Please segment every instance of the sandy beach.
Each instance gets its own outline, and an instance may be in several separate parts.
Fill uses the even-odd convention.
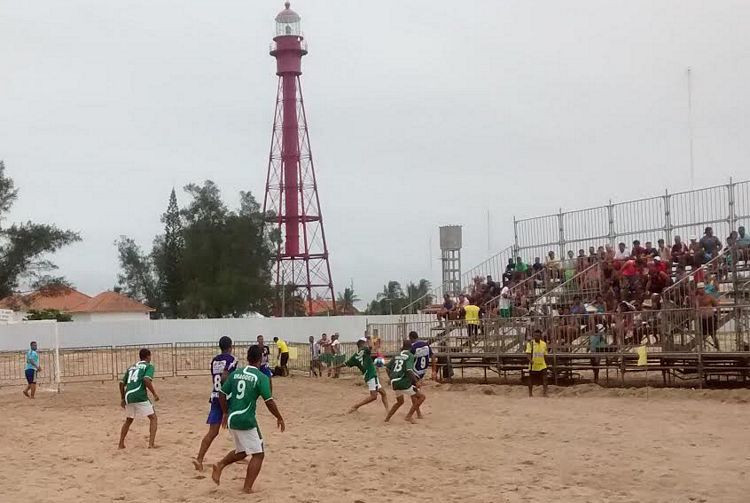
[[[391,424],[383,424],[384,407],[376,402],[349,416],[346,409],[366,393],[360,379],[348,377],[339,381],[298,377],[274,380],[274,395],[287,423],[286,433],[277,432],[270,413],[259,403],[259,421],[266,440],[267,455],[254,495],[240,495],[246,465],[228,467],[219,488],[211,482],[209,470],[198,474],[191,463],[205,430],[209,378],[203,377],[157,379],[159,427],[156,450],[146,450],[147,420],[137,420],[130,433],[126,451],[115,449],[122,417],[116,382],[69,384],[61,394],[41,390],[34,402],[21,396],[21,387],[0,388],[4,422],[0,435],[0,455],[5,462],[0,473],[0,501],[73,502],[126,501],[132,503],[234,501],[293,502],[396,502],[429,501],[500,502],[542,501],[587,502],[746,502],[750,497],[749,410],[750,390],[649,389],[637,389],[603,389],[593,385],[550,389],[550,398],[528,398],[523,387],[456,384],[427,386],[426,417],[415,426],[402,421],[405,411],[399,411]],[[228,432],[222,432],[205,459],[211,464],[232,448]]]

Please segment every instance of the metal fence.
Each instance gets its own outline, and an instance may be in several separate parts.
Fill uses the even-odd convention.
[[[59,358],[55,359],[55,350],[39,350],[41,371],[37,377],[39,384],[53,386],[57,384],[56,373],[59,369],[59,383],[117,380],[121,378],[124,373],[131,365],[139,360],[138,353],[141,348],[150,348],[155,369],[155,377],[166,377],[210,374],[210,361],[217,354],[218,348],[216,342],[198,342],[182,343],[175,343],[67,348],[59,348]],[[25,351],[2,351],[0,355],[0,386],[25,384]],[[288,366],[291,371],[308,372],[311,367],[311,357],[309,345],[302,343],[288,343],[290,354]],[[240,362],[246,362],[247,349],[255,342],[245,341],[234,341],[233,353]],[[341,363],[356,351],[356,343],[340,343],[341,356],[336,360]],[[271,349],[271,366],[275,365],[276,351]],[[345,368],[340,371],[345,373],[354,371]]]
[[[622,242],[627,244],[636,239],[642,242],[651,241],[655,247],[658,239],[664,239],[667,244],[671,243],[674,236],[679,235],[686,241],[689,236],[701,237],[706,226],[713,226],[715,235],[722,240],[740,225],[750,226],[750,181],[734,182],[730,180],[728,184],[671,194],[666,191],[663,195],[619,203],[611,203],[597,207],[568,211],[561,210],[554,214],[522,219],[514,219],[514,255],[521,256],[531,263],[537,256],[543,260],[549,251],[553,251],[560,257],[564,257],[568,250],[584,249]]]

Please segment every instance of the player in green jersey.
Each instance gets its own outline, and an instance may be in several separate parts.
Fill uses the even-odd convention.
[[[223,427],[228,427],[235,444],[235,449],[227,454],[222,460],[213,467],[212,479],[218,485],[224,468],[251,455],[247,470],[243,490],[247,493],[252,492],[253,485],[261,469],[264,457],[263,441],[256,419],[256,402],[259,396],[263,398],[268,409],[276,418],[279,429],[283,432],[285,428],[285,423],[271,395],[269,378],[257,368],[262,362],[263,351],[261,346],[256,345],[249,347],[247,355],[249,366],[238,368],[227,377],[222,386],[219,395],[219,400],[223,415]]]
[[[411,342],[404,339],[401,353],[390,360],[386,368],[393,389],[396,395],[396,403],[392,406],[385,419],[387,423],[404,402],[404,394],[411,397],[412,405],[405,419],[412,423],[416,422],[413,418],[414,413],[417,412],[420,406],[425,400],[425,396],[419,390],[419,380],[414,370],[414,356],[411,352]]]
[[[152,404],[148,399],[147,390],[151,392],[155,401],[159,401],[159,395],[155,392],[152,382],[154,374],[154,367],[151,363],[151,353],[149,349],[143,347],[139,352],[140,360],[126,371],[119,385],[121,400],[121,406],[126,412],[126,418],[121,430],[119,445],[120,450],[125,448],[124,440],[135,417],[140,416],[147,416],[150,422],[149,437],[149,448],[153,448],[157,429],[157,417]]]
[[[378,378],[377,371],[371,356],[371,352],[366,340],[363,336],[357,342],[358,351],[342,364],[336,366],[335,368],[339,368],[343,366],[356,367],[361,371],[369,391],[369,396],[356,404],[348,412],[353,413],[361,407],[377,400],[378,394],[380,394],[382,402],[386,410],[388,410],[388,400],[385,390],[381,385]]]

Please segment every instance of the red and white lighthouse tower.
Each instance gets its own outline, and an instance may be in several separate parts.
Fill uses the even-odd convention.
[[[282,291],[282,285],[294,287],[296,293],[304,296],[307,313],[312,313],[314,300],[319,298],[330,302],[335,311],[335,299],[315,173],[309,138],[301,85],[301,59],[307,52],[300,25],[300,16],[290,8],[290,2],[285,2],[285,9],[276,16],[276,31],[270,52],[277,62],[278,85],[264,202],[264,214],[268,215],[267,227],[279,230],[281,238],[273,274],[278,293]]]

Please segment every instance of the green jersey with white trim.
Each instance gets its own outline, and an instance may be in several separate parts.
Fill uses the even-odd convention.
[[[247,367],[237,369],[229,375],[222,386],[220,391],[228,398],[228,428],[238,430],[249,430],[257,427],[256,412],[256,402],[258,397],[262,397],[266,401],[272,399],[269,378],[252,365]]]
[[[125,400],[126,404],[136,403],[149,401],[145,384],[144,379],[152,379],[154,375],[154,367],[151,363],[143,361],[139,361],[129,368],[125,373],[122,380],[126,387],[125,396]]]
[[[371,356],[371,352],[368,347],[364,347],[351,356],[345,363],[346,366],[351,367],[357,367],[362,373],[365,381],[368,381],[373,378],[377,377],[377,372]]]
[[[386,367],[390,377],[393,390],[403,390],[408,389],[413,385],[412,376],[414,373],[414,356],[410,350],[402,350],[400,354],[392,358]]]

